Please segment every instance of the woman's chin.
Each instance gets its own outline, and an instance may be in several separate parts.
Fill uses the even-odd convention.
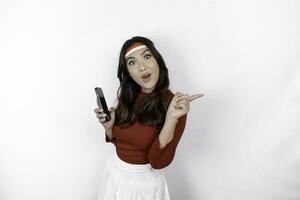
[[[140,84],[140,86],[142,86],[147,89],[151,89],[155,87],[157,82],[158,81],[154,82],[154,80],[151,80],[147,82],[142,81]]]

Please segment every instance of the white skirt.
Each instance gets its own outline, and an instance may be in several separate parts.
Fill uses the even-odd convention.
[[[168,188],[164,175],[161,169],[153,169],[150,163],[144,164],[134,164],[128,163],[120,159],[115,150],[113,154],[108,160],[107,159],[104,169],[100,182],[97,200],[170,200]]]

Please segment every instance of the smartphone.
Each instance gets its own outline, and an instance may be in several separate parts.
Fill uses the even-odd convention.
[[[107,107],[106,101],[104,95],[102,88],[98,87],[97,88],[96,86],[95,91],[97,97],[97,101],[98,107],[103,109],[103,110],[106,115],[105,117],[106,121],[110,121],[111,119],[110,113]]]

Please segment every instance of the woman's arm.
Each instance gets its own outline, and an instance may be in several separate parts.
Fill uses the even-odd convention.
[[[166,148],[164,147],[173,139],[174,135],[175,128],[177,124],[178,120],[179,119],[169,119],[171,120],[166,120],[162,129],[159,135],[160,149]]]
[[[163,128],[162,128],[159,136],[155,139],[150,148],[147,155],[148,160],[152,167],[156,169],[160,169],[165,167],[169,165],[172,161],[173,160],[175,155],[176,149],[184,131],[186,125],[187,115],[188,114],[185,114],[178,119],[178,121],[175,126],[175,129],[173,130],[174,123],[169,122],[165,124]],[[159,143],[162,142],[162,144]]]
[[[113,135],[112,133],[112,129],[106,129],[105,132],[105,138],[106,142],[110,142],[115,143],[116,139]]]

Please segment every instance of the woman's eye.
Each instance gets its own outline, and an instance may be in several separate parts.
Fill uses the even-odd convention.
[[[128,64],[131,65],[133,65],[130,63],[134,63],[134,61],[129,61]]]
[[[151,56],[152,55],[149,54],[145,55],[145,59],[149,59]]]

